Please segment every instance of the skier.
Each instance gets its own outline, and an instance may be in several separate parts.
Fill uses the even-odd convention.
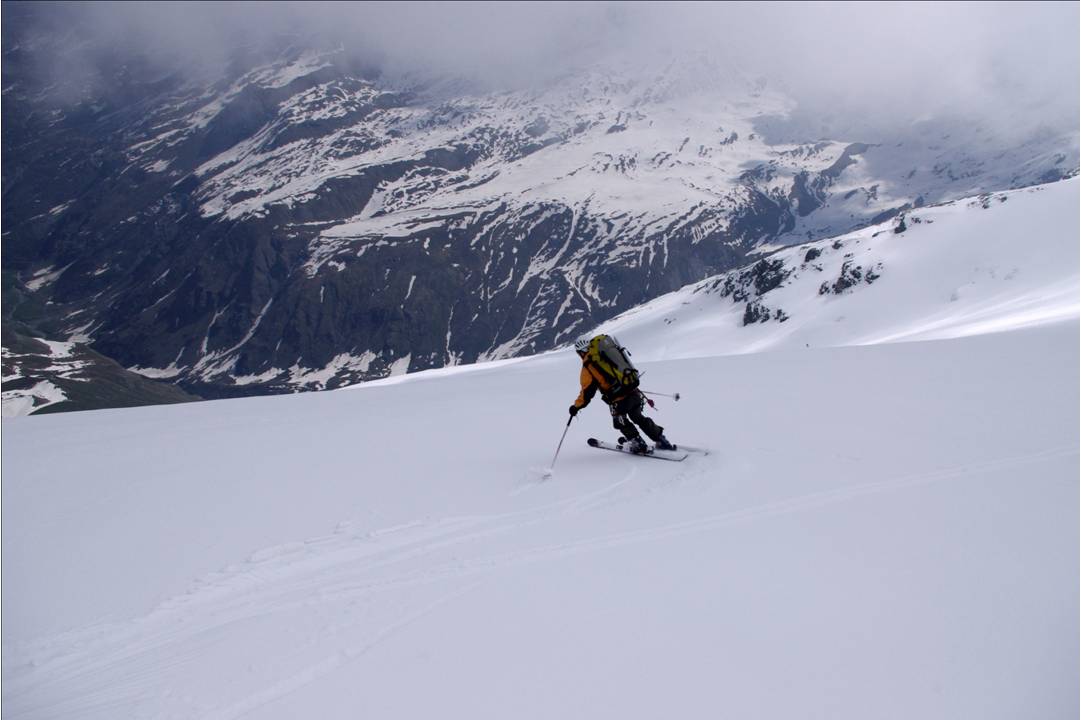
[[[638,388],[638,373],[626,356],[626,352],[615,339],[607,335],[599,335],[593,338],[581,338],[575,342],[575,350],[582,359],[580,379],[582,391],[568,411],[572,417],[589,404],[596,393],[600,389],[602,399],[609,405],[615,429],[621,432],[620,444],[628,442],[627,449],[638,454],[646,454],[652,451],[643,440],[636,425],[641,428],[660,450],[676,450],[676,446],[668,441],[663,432],[663,428],[644,415],[645,397]]]

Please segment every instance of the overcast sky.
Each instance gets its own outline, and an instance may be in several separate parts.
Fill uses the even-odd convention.
[[[1064,128],[1077,128],[1079,95],[1079,2],[850,3],[508,2],[296,3],[122,3],[55,4],[50,11],[58,18],[69,18],[73,29],[112,46],[134,50],[192,68],[223,61],[238,45],[269,44],[281,33],[319,37],[395,71],[461,73],[507,88],[538,82],[555,73],[606,60],[632,59],[646,63],[676,54],[706,51],[720,59],[722,67],[737,67],[783,84],[807,110],[851,113],[903,122],[943,112],[978,117],[1042,120]]]

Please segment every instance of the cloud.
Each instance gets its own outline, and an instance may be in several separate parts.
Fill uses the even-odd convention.
[[[674,48],[703,48],[719,54],[731,67],[766,77],[798,99],[802,112],[822,117],[846,115],[853,124],[894,125],[934,116],[995,120],[1002,126],[1044,123],[1076,131],[1079,120],[1078,3],[842,3],[798,2],[794,3],[636,4],[629,6],[620,47],[637,48],[665,45]]]
[[[675,55],[710,54],[722,70],[765,77],[792,94],[805,114],[882,126],[942,115],[993,121],[1005,126],[1026,127],[1037,123],[1076,131],[1079,101],[1079,4],[1062,2],[910,3],[757,3],[611,2],[193,3],[47,3],[35,10],[55,24],[53,31],[69,33],[87,47],[106,47],[195,73],[225,65],[239,52],[272,52],[284,42],[316,42],[341,45],[351,53],[390,72],[460,74],[498,88],[541,83],[555,75],[601,63],[660,64]]]

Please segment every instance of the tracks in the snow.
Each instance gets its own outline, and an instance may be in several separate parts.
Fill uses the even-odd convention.
[[[12,717],[105,717],[129,714],[134,705],[163,708],[180,715],[222,718],[237,718],[340,669],[406,627],[476,588],[491,572],[625,545],[714,530],[738,523],[811,510],[883,492],[1045,462],[1078,453],[1075,447],[1058,447],[1039,452],[819,491],[680,521],[565,539],[562,529],[579,514],[598,512],[647,497],[632,481],[640,469],[632,465],[624,477],[588,492],[512,512],[452,517],[430,522],[415,522],[372,532],[354,532],[346,526],[328,535],[257,552],[249,560],[203,579],[189,592],[165,602],[143,618],[54,636],[5,650],[4,710]],[[215,653],[228,653],[229,641],[292,631],[303,637],[304,645],[294,662],[257,667],[250,682],[205,698],[173,692],[179,673]],[[711,466],[692,466],[676,474],[672,482],[709,471]],[[432,585],[438,590],[418,593],[415,588]],[[532,532],[550,523],[551,531]]]

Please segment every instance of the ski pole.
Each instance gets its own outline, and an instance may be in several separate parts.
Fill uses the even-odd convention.
[[[573,414],[569,419],[562,436],[556,451],[555,455],[551,464],[549,467],[549,471],[553,468],[563,443],[568,430],[574,418]]]
[[[651,392],[643,391],[643,394],[650,395],[666,397],[672,398],[677,401],[680,399],[680,393],[670,394],[655,392]]]

